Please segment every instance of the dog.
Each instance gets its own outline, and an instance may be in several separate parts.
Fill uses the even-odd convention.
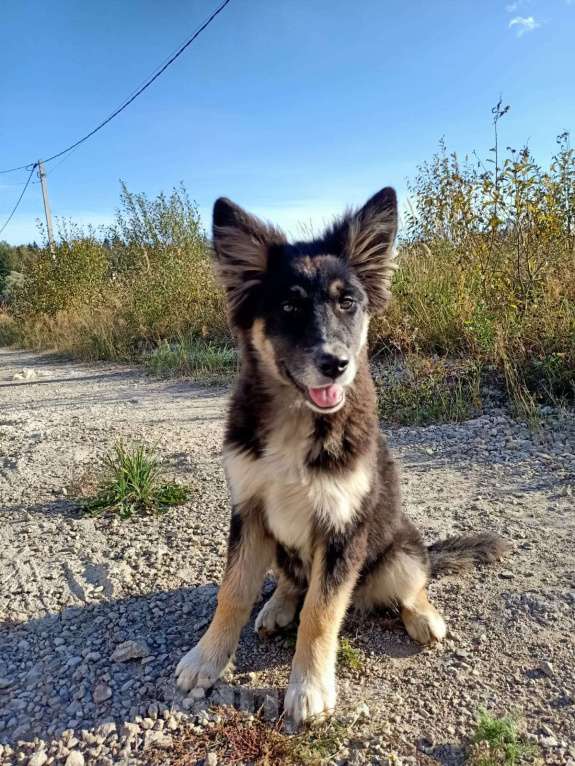
[[[384,187],[357,211],[349,211],[313,241],[289,243],[282,231],[258,219],[224,197],[217,200],[213,212],[213,239],[216,267],[226,295],[231,327],[239,342],[242,362],[229,409],[224,449],[224,463],[232,504],[226,568],[213,619],[205,635],[181,660],[176,668],[177,684],[184,691],[212,686],[232,660],[242,627],[247,622],[268,570],[275,567],[278,587],[256,617],[255,628],[262,637],[270,635],[295,621],[301,605],[294,657],[283,710],[297,724],[332,713],[336,703],[336,659],[339,630],[349,605],[366,608],[384,606],[397,608],[409,635],[423,645],[442,640],[446,633],[445,621],[428,599],[427,586],[431,575],[498,559],[506,546],[497,536],[455,537],[426,547],[417,529],[401,510],[397,469],[378,424],[375,387],[369,371],[367,341],[370,317],[383,311],[390,298],[398,220],[396,192]]]

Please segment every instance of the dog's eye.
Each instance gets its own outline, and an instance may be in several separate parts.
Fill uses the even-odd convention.
[[[287,301],[283,303],[282,303],[281,307],[283,312],[288,313],[294,313],[298,311],[300,307],[296,304],[292,302]]]
[[[340,309],[344,311],[348,311],[351,310],[355,303],[353,299],[349,297],[346,297],[341,300],[340,299],[339,305]]]

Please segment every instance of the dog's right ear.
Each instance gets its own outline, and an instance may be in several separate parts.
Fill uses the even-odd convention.
[[[226,293],[232,321],[239,326],[248,326],[253,318],[250,308],[256,297],[266,270],[269,251],[272,246],[285,244],[287,240],[281,231],[251,215],[227,198],[220,198],[215,201],[213,212],[213,243],[218,274]]]

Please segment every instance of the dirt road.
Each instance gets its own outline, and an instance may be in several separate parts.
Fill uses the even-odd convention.
[[[140,372],[117,366],[73,363],[46,355],[0,350],[0,763],[141,764],[153,746],[168,747],[188,715],[171,679],[177,659],[202,635],[213,608],[217,584],[222,573],[229,509],[220,459],[226,392],[182,382],[149,380]],[[448,621],[449,637],[441,648],[420,650],[407,636],[393,614],[364,618],[350,615],[344,633],[361,656],[362,670],[341,667],[339,688],[342,707],[365,701],[375,735],[350,744],[349,761],[381,764],[391,751],[405,763],[459,763],[478,707],[519,714],[547,764],[575,763],[575,419],[572,414],[551,413],[535,435],[497,411],[465,424],[390,430],[390,441],[402,464],[404,500],[408,511],[430,540],[450,534],[484,530],[497,531],[513,543],[512,553],[499,566],[433,583],[431,596]],[[162,516],[127,521],[82,518],[71,498],[71,489],[118,437],[154,443],[164,458],[166,471],[192,486],[191,502]],[[233,683],[221,685],[210,701],[232,702],[243,707],[281,699],[275,690],[286,683],[292,647],[290,638],[261,642],[248,625],[241,640]],[[118,645],[130,638],[138,641],[141,656],[126,663],[111,658]]]

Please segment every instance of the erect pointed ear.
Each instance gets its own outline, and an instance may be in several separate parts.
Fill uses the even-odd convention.
[[[213,241],[217,271],[222,284],[226,292],[232,320],[236,324],[244,325],[249,322],[249,307],[261,285],[267,266],[268,254],[271,246],[284,244],[287,240],[281,231],[251,215],[227,198],[220,198],[215,201],[213,212]]]
[[[386,187],[371,197],[365,205],[356,212],[349,213],[327,234],[327,240],[331,239],[339,254],[345,258],[355,271],[362,283],[367,293],[371,312],[378,313],[384,309],[390,297],[390,288],[393,275],[396,268],[394,245],[398,224],[397,197],[394,188]]]

